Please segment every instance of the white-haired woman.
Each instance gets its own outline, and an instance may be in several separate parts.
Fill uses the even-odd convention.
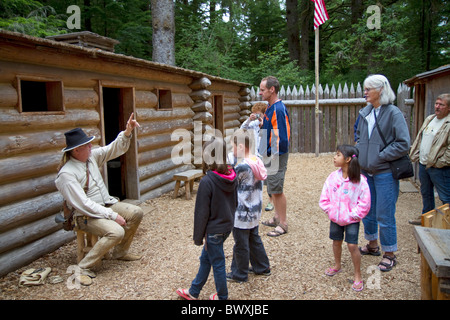
[[[382,75],[369,75],[364,82],[364,92],[367,104],[360,112],[360,119],[356,132],[357,147],[359,151],[358,159],[363,173],[367,178],[371,193],[371,209],[368,215],[363,219],[365,239],[370,242],[360,249],[361,254],[379,256],[384,251],[383,258],[378,266],[381,271],[389,271],[396,265],[397,261],[394,252],[398,250],[397,245],[397,236],[395,216],[396,207],[399,191],[399,181],[393,178],[389,162],[407,154],[410,147],[410,138],[408,128],[402,112],[394,105],[395,95],[386,77]],[[377,123],[388,145],[384,144],[377,127]],[[378,238],[381,245],[381,251],[378,245]]]

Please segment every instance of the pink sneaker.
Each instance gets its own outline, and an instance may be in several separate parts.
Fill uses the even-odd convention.
[[[198,298],[196,298],[191,295],[190,294],[188,289],[182,289],[180,288],[176,290],[176,293],[181,297],[187,300],[198,300]]]

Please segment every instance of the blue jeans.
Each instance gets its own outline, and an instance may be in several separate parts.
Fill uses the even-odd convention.
[[[217,293],[220,300],[226,300],[228,297],[227,281],[226,277],[225,258],[223,247],[223,244],[228,237],[230,232],[226,233],[220,234],[207,234],[206,241],[200,257],[200,266],[197,274],[190,287],[189,292],[193,297],[198,298],[199,294],[207,280],[212,266],[213,270],[214,278]]]
[[[397,201],[399,193],[399,181],[394,179],[391,173],[383,173],[370,176],[365,171],[361,172],[366,176],[369,186],[371,194],[371,208],[368,214],[363,220],[365,239],[371,241],[378,239],[378,231],[382,250],[386,252],[393,252],[398,250],[397,245],[397,235],[395,215]]]
[[[435,204],[434,189],[435,187],[439,197],[443,204],[450,203],[450,165],[442,168],[437,168],[431,167],[426,170],[426,166],[419,163],[419,177],[421,185],[420,190],[422,196],[423,204],[422,214],[434,209],[435,209]]]
[[[233,235],[235,242],[233,250],[233,259],[231,265],[231,270],[233,279],[241,281],[247,281],[248,279],[249,262],[252,266],[253,270],[257,275],[268,271],[270,268],[269,260],[266,253],[263,243],[259,234],[259,227],[257,226],[251,229],[245,229],[233,228]]]

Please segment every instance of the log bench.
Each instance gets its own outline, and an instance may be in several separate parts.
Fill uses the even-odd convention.
[[[178,191],[180,187],[182,180],[185,184],[185,188],[186,192],[185,196],[187,200],[191,200],[191,192],[193,189],[193,185],[194,181],[196,178],[200,178],[204,175],[202,170],[196,170],[192,169],[194,170],[190,170],[174,174],[173,178],[176,182],[173,197],[174,200],[178,195]]]
[[[418,243],[421,253],[421,300],[450,300],[450,230],[433,228],[415,226],[414,235]]]

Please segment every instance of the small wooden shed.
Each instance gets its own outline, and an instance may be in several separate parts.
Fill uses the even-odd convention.
[[[174,174],[194,167],[195,163],[174,163],[170,157],[175,146],[181,143],[179,137],[174,139],[172,133],[178,129],[188,131],[190,138],[187,142],[190,150],[194,150],[194,128],[201,128],[203,133],[207,128],[217,128],[223,132],[238,128],[249,113],[250,102],[248,84],[221,78],[198,72],[114,53],[95,46],[82,46],[49,39],[38,38],[0,30],[0,276],[12,271],[55,249],[74,238],[74,234],[63,230],[54,221],[54,217],[61,209],[62,197],[55,188],[56,169],[60,161],[65,143],[64,132],[79,126],[89,135],[95,136],[94,145],[107,145],[123,129],[130,114],[134,112],[141,126],[133,137],[129,151],[103,168],[103,173],[111,194],[123,199],[143,201],[173,190],[174,184],[172,178]],[[83,39],[95,39],[91,34],[85,34]],[[106,41],[101,37],[102,45]]]
[[[434,113],[434,104],[438,95],[445,93],[450,93],[450,65],[445,65],[435,69],[425,72],[424,72],[404,81],[404,83],[410,87],[414,87],[415,120],[414,127],[415,129],[412,136],[412,140],[414,140],[418,132],[426,117]]]

